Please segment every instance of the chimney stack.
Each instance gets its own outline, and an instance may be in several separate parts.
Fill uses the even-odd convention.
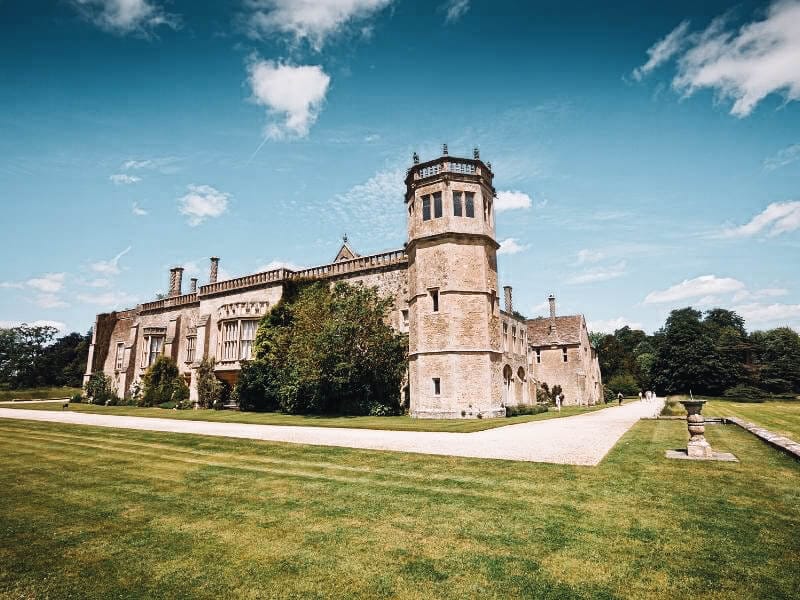
[[[505,309],[509,314],[513,312],[512,295],[512,286],[503,286],[504,293]]]
[[[191,278],[190,281],[190,286],[189,293],[193,294],[197,292],[197,285],[198,279],[196,278]]]
[[[177,296],[181,295],[182,291],[182,281],[183,267],[175,267],[170,269],[170,284],[169,295],[170,297]]]
[[[554,333],[556,328],[556,319],[555,321],[556,316],[555,297],[553,294],[550,294],[548,298],[549,303],[550,315],[550,333]]]
[[[209,283],[212,284],[217,282],[218,273],[219,257],[210,257],[210,264]]]

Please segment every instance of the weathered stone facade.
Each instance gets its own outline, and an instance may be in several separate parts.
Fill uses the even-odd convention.
[[[171,269],[169,293],[165,298],[116,313],[97,315],[85,378],[98,369],[114,378],[119,395],[127,394],[159,353],[173,358],[188,381],[192,400],[197,398],[195,371],[203,357],[214,357],[217,377],[234,384],[242,361],[250,358],[258,320],[280,300],[285,284],[292,280],[313,278],[332,282],[341,280],[376,287],[381,295],[395,300],[388,321],[397,330],[409,333],[409,363],[408,386],[403,392],[411,416],[427,418],[466,418],[504,416],[505,406],[535,403],[536,381],[527,323],[512,312],[510,287],[505,292],[507,310],[501,310],[498,296],[493,176],[489,167],[476,154],[472,159],[450,158],[445,151],[440,158],[421,164],[416,159],[407,176],[408,241],[404,249],[366,256],[356,254],[346,240],[332,263],[298,271],[280,269],[217,282],[219,258],[212,256],[208,284],[199,286],[193,278],[189,293],[182,293],[182,267]]]

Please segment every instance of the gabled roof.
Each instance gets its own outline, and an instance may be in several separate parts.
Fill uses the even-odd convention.
[[[360,254],[356,253],[350,246],[347,240],[345,239],[333,262],[338,262],[346,260],[349,260],[360,257]]]
[[[530,346],[542,346],[572,344],[581,344],[581,330],[583,322],[583,315],[570,315],[568,316],[558,316],[554,318],[555,326],[555,330],[551,332],[551,317],[543,317],[527,320],[528,335],[528,342]]]

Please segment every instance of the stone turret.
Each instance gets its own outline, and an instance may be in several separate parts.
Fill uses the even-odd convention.
[[[407,251],[409,259],[409,367],[410,409],[412,416],[432,418],[491,417],[505,414],[501,393],[501,369],[502,347],[500,334],[496,252],[499,246],[495,238],[493,173],[480,158],[455,158],[444,145],[440,158],[412,165],[405,180],[408,233]]]

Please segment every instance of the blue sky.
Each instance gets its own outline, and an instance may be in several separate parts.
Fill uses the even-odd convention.
[[[79,0],[0,2],[0,179],[4,220],[0,277],[0,325],[49,320],[68,330],[87,331],[97,312],[132,306],[167,290],[169,266],[183,265],[204,284],[209,256],[220,255],[223,276],[238,276],[281,263],[306,267],[331,261],[345,232],[361,254],[399,248],[405,241],[402,176],[414,151],[433,159],[445,141],[454,155],[470,155],[474,145],[493,166],[499,195],[500,283],[514,285],[515,308],[532,317],[543,313],[546,295],[556,293],[560,313],[584,312],[593,330],[610,330],[627,322],[653,331],[672,308],[722,306],[739,310],[751,330],[787,324],[800,329],[800,2],[620,3],[610,8],[595,2],[557,3],[467,0],[424,2],[393,0],[247,0],[219,3],[155,0]]]

